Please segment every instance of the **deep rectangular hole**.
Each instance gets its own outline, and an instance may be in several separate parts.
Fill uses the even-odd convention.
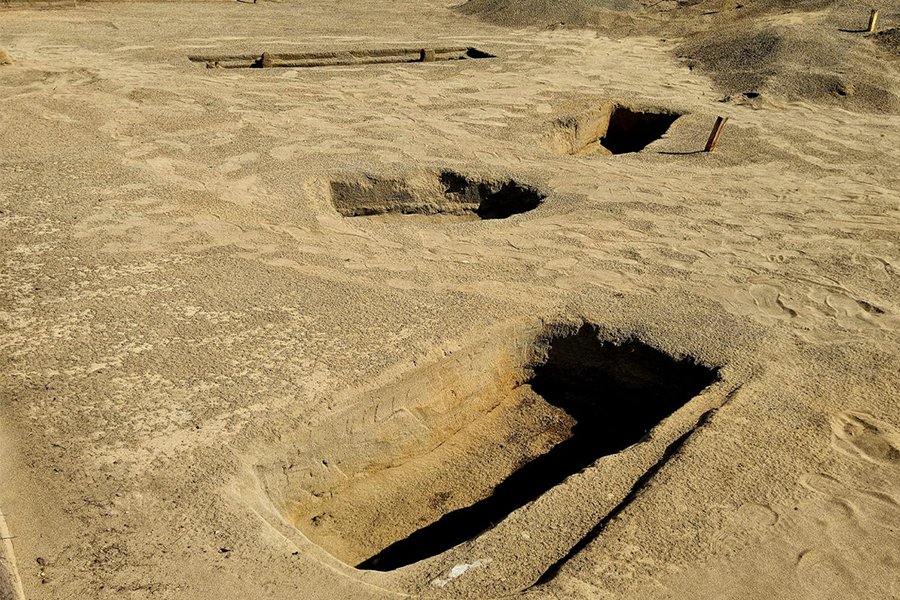
[[[408,177],[385,178],[366,176],[330,182],[331,201],[336,210],[344,217],[420,215],[427,218],[452,217],[461,220],[505,219],[513,215],[530,211],[539,206],[546,196],[532,186],[510,179],[490,179],[467,176],[448,170],[437,172],[415,173]]]
[[[613,102],[607,102],[583,112],[555,120],[544,138],[543,145],[554,153],[578,156],[612,155],[639,152],[664,135],[682,114],[665,109],[640,109]]]
[[[474,47],[450,47],[422,48],[397,48],[300,53],[274,53],[266,52],[255,54],[225,55],[194,55],[187,57],[191,62],[205,63],[208,68],[299,68],[399,63],[433,62],[490,58],[496,57]]]
[[[437,520],[388,546],[358,565],[359,569],[389,571],[436,555],[477,536],[515,511],[604,456],[617,453],[641,441],[651,429],[719,378],[718,370],[697,364],[692,359],[676,359],[634,339],[620,344],[600,340],[596,327],[586,324],[575,333],[549,339],[542,357],[533,367],[531,378],[526,382],[546,403],[565,412],[573,423],[568,436],[544,453],[526,463],[493,488],[490,495],[468,506],[445,514]]]
[[[637,111],[623,106],[616,106],[611,115],[606,133],[600,140],[600,144],[614,154],[637,152],[664,135],[671,125],[680,115],[666,112]]]

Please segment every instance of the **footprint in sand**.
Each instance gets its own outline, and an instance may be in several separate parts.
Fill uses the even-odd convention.
[[[835,415],[831,421],[833,434],[832,443],[837,450],[855,457],[860,457],[879,464],[891,465],[900,467],[900,432],[889,424],[879,420],[866,413],[851,411],[847,411]]]
[[[813,548],[799,553],[797,560],[796,573],[801,586],[812,597],[817,597],[823,599],[832,599],[846,598],[853,588],[854,577],[851,569],[844,564],[837,553],[817,548]]]

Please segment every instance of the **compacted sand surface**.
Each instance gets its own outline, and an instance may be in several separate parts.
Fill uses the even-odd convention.
[[[29,599],[151,598],[155,599],[604,598],[898,598],[900,589],[900,134],[890,36],[867,36],[844,24],[853,8],[864,26],[869,11],[848,3],[834,20],[827,5],[767,8],[754,27],[775,26],[786,41],[833,29],[823,46],[853,48],[845,62],[802,66],[790,46],[774,42],[772,75],[759,79],[759,52],[732,78],[717,39],[679,25],[680,35],[660,35],[660,15],[624,37],[604,27],[648,9],[619,2],[602,6],[611,16],[584,29],[502,19],[503,2],[457,10],[444,1],[348,1],[277,3],[100,3],[53,11],[5,10],[0,39],[12,62],[0,68],[2,183],[0,187],[0,333],[2,392],[0,508],[6,523],[0,563],[4,597],[18,598],[16,572]],[[717,115],[730,118],[715,153],[701,152]],[[871,50],[874,76],[845,70]],[[743,22],[722,17],[722,40],[734,39]],[[880,26],[897,27],[896,12],[885,10]]]

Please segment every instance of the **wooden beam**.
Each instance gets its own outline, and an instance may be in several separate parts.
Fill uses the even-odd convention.
[[[876,28],[878,16],[878,10],[873,9],[871,12],[868,27],[868,32],[874,32]]]

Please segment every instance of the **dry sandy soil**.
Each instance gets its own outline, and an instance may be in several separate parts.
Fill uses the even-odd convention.
[[[853,32],[869,15],[859,4],[767,7],[745,28],[727,3],[718,12],[684,2],[695,27],[666,30],[658,14],[620,36],[614,24],[635,23],[648,7],[620,5],[573,28],[532,6],[532,20],[515,21],[500,4],[457,10],[444,0],[348,0],[342,2],[81,4],[76,10],[4,10],[0,38],[13,63],[0,68],[2,184],[0,188],[2,437],[3,597],[16,598],[15,566],[28,599],[379,599],[396,598],[887,599],[900,597],[900,122],[897,109],[896,31],[877,37]],[[495,58],[376,64],[370,51],[344,66],[216,69],[187,56],[283,55],[361,49],[475,48]],[[805,64],[796,39],[816,40],[838,53]],[[700,152],[717,114],[730,119],[715,153]],[[898,12],[884,10],[882,28],[898,27]],[[740,40],[738,56],[715,40]]]

